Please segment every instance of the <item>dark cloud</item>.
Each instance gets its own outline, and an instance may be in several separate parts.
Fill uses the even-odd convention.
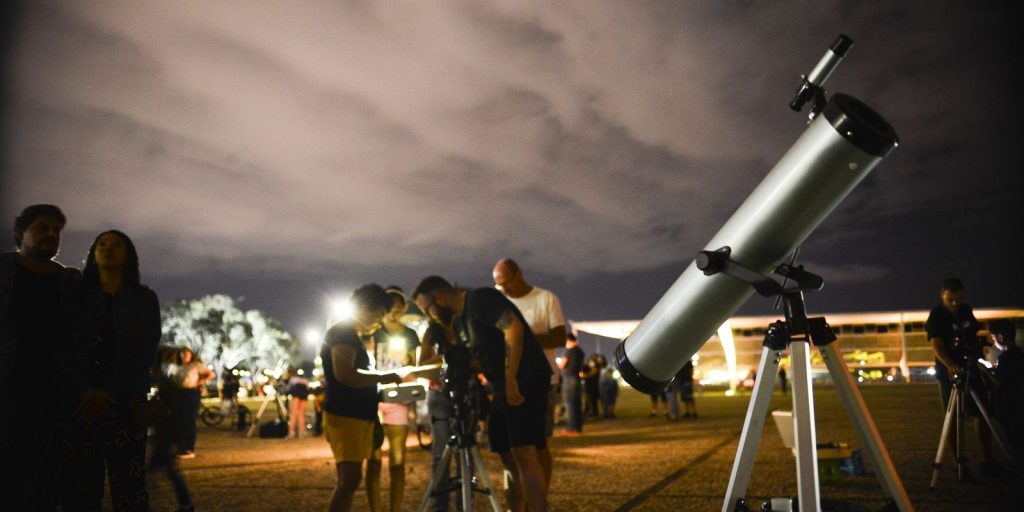
[[[434,2],[309,2],[301,9],[277,3],[187,2],[162,3],[36,2],[18,7],[5,40],[2,216],[10,219],[23,204],[46,201],[62,204],[71,219],[65,255],[79,255],[91,233],[115,225],[139,239],[148,279],[172,297],[220,291],[241,295],[297,327],[324,296],[369,280],[409,285],[426,273],[441,273],[466,283],[486,285],[494,260],[515,256],[537,283],[559,292],[574,318],[637,317],[650,307],[805,128],[803,116],[787,110],[789,97],[838,32],[848,33],[857,43],[827,86],[860,97],[884,115],[900,134],[901,144],[808,239],[802,253],[830,282],[821,304],[843,310],[924,307],[933,300],[933,284],[949,273],[965,276],[980,304],[1020,305],[1021,274],[997,270],[1024,257],[1019,249],[986,247],[1023,216],[1021,202],[1019,94],[1004,72],[1015,60],[1013,19],[1008,7],[944,2],[859,3],[825,2],[438,3]]]

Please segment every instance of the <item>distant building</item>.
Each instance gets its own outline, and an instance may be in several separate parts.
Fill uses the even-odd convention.
[[[934,364],[934,358],[924,327],[929,311],[919,310],[890,312],[813,314],[809,316],[824,316],[837,336],[838,346],[851,370],[857,373],[862,380],[908,380],[930,374]],[[727,324],[733,338],[732,343],[723,343],[717,334],[711,337],[697,353],[697,374],[706,384],[734,382],[757,368],[767,327],[781,316],[736,316],[728,319]],[[630,334],[640,320],[619,321],[571,322],[574,330],[595,335],[580,338],[586,352],[612,353],[617,342]],[[1024,329],[1024,309],[975,309],[975,315],[986,329],[988,322],[997,319],[1012,319],[1018,332]],[[823,374],[827,371],[817,351],[812,351],[812,369],[815,374]],[[730,365],[733,353],[735,360],[734,366]],[[781,363],[785,368],[789,362],[785,360]]]

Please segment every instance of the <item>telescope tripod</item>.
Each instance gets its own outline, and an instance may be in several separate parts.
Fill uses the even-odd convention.
[[[725,247],[717,251],[702,251],[697,258],[697,267],[707,275],[722,272],[751,284],[759,294],[766,297],[780,296],[784,304],[785,321],[778,321],[770,325],[765,339],[754,387],[747,411],[723,506],[722,512],[741,512],[751,510],[744,500],[767,414],[782,352],[789,348],[791,358],[794,435],[799,511],[821,511],[812,381],[810,369],[810,345],[817,346],[839,393],[840,398],[854,425],[888,501],[885,509],[909,512],[913,509],[881,438],[846,363],[834,342],[836,338],[824,317],[808,318],[802,291],[820,290],[824,283],[821,277],[804,270],[802,266],[780,265],[774,272],[796,282],[796,286],[788,288],[771,278],[744,267],[729,259],[730,249]]]
[[[965,425],[964,418],[966,414],[967,398],[971,399],[987,425],[994,439],[1007,460],[1012,460],[1007,449],[1007,444],[999,431],[995,429],[990,416],[983,403],[979,399],[976,391],[970,385],[973,371],[967,367],[953,375],[953,382],[937,450],[930,487],[934,489],[938,481],[945,449],[951,435],[951,425],[955,430],[955,438],[953,446],[959,482],[969,478],[968,459],[964,454],[963,433]]]
[[[469,511],[473,510],[472,500],[474,491],[487,495],[493,512],[500,512],[500,508],[485,465],[480,454],[478,447],[473,443],[469,446],[460,446],[454,435],[446,446],[436,471],[431,480],[418,509],[421,512],[426,512],[430,505],[430,498],[440,494],[444,494],[458,490],[461,507],[456,510]],[[448,488],[439,488],[443,475],[447,472],[453,457],[457,457],[458,476],[452,479]]]
[[[477,422],[477,408],[472,405],[473,400],[464,379],[450,379],[445,375],[445,385],[453,391],[449,395],[452,401],[452,416],[448,419],[452,432],[447,442],[439,462],[417,510],[421,512],[427,512],[432,497],[459,491],[456,511],[473,511],[473,493],[478,492],[487,496],[493,512],[501,512],[496,495],[476,442]],[[447,487],[441,488],[441,482],[445,476],[450,476],[450,461],[456,457],[458,475],[450,479]],[[446,357],[450,357],[454,350],[446,350]],[[445,372],[450,367],[446,359]],[[459,385],[454,385],[452,381],[458,381]]]
[[[251,438],[256,430],[259,426],[259,421],[272,399],[275,406],[279,421],[286,421],[287,417],[286,411],[287,407],[284,403],[281,395],[275,386],[271,386],[271,390],[264,395],[262,402],[255,416],[251,419],[251,423],[245,438]]]

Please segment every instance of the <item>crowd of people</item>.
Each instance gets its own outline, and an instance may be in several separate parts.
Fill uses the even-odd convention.
[[[201,388],[216,375],[187,348],[162,347],[158,296],[142,283],[137,250],[127,234],[113,229],[98,234],[90,247],[81,272],[55,263],[66,218],[56,205],[34,205],[24,209],[14,222],[15,253],[0,254],[0,410],[19,413],[0,415],[0,460],[23,470],[0,482],[13,510],[100,510],[107,483],[114,510],[150,510],[145,480],[148,469],[167,473],[182,512],[195,509],[176,460],[194,457]],[[487,445],[500,459],[508,477],[507,507],[514,512],[547,510],[553,463],[549,444],[562,409],[565,413],[563,436],[581,436],[586,420],[614,418],[619,382],[603,354],[584,354],[575,333],[568,331],[558,296],[529,283],[516,261],[504,258],[492,268],[493,287],[462,288],[437,275],[425,276],[408,296],[398,286],[363,285],[349,296],[355,313],[328,328],[320,354],[324,371],[318,388],[293,368],[284,375],[289,402],[288,437],[302,437],[307,429],[307,402],[314,394],[315,434],[322,432],[334,458],[337,481],[328,506],[331,511],[349,511],[363,479],[371,511],[383,510],[381,479],[385,452],[389,463],[388,509],[403,510],[406,441],[410,432],[410,404],[380,401],[379,386],[399,384],[412,378],[406,369],[441,362],[446,347],[466,346],[472,356],[472,381],[488,390],[489,404],[485,411]],[[961,281],[947,279],[927,323],[944,405],[972,362],[980,325],[965,302]],[[1003,423],[1018,454],[1023,448],[1022,360],[1012,323],[998,320],[987,327],[993,344],[1001,353],[994,370],[968,384],[981,396],[992,397],[968,412],[991,407],[994,418]],[[444,384],[433,374],[427,399],[433,439],[432,468],[442,489],[448,489],[451,468],[441,467],[441,455],[452,434],[453,404]],[[664,392],[651,394],[651,416],[664,415],[668,420],[697,419],[692,361],[684,366]],[[1006,473],[996,461],[987,429],[977,428],[983,452],[982,476]],[[222,380],[223,403],[238,408],[239,378],[226,368]],[[430,322],[422,337],[402,322],[411,300]],[[35,380],[31,365],[43,360],[51,366],[52,379]],[[449,510],[449,492],[436,492],[432,500],[433,511]]]

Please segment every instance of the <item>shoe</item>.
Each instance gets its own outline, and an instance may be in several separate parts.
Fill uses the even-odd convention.
[[[667,421],[671,422],[675,422],[678,421],[679,418],[677,416],[667,415],[666,417]]]
[[[192,459],[196,457],[196,455],[193,451],[189,450],[178,454],[177,457],[179,459]]]
[[[295,434],[291,433],[290,433],[286,435],[285,439],[296,439],[297,437]]]
[[[580,435],[580,431],[569,429],[564,430],[560,431],[558,435],[562,437],[574,437]]]
[[[649,412],[648,418],[652,418],[656,417],[657,413],[655,412],[651,412],[650,414]]]

